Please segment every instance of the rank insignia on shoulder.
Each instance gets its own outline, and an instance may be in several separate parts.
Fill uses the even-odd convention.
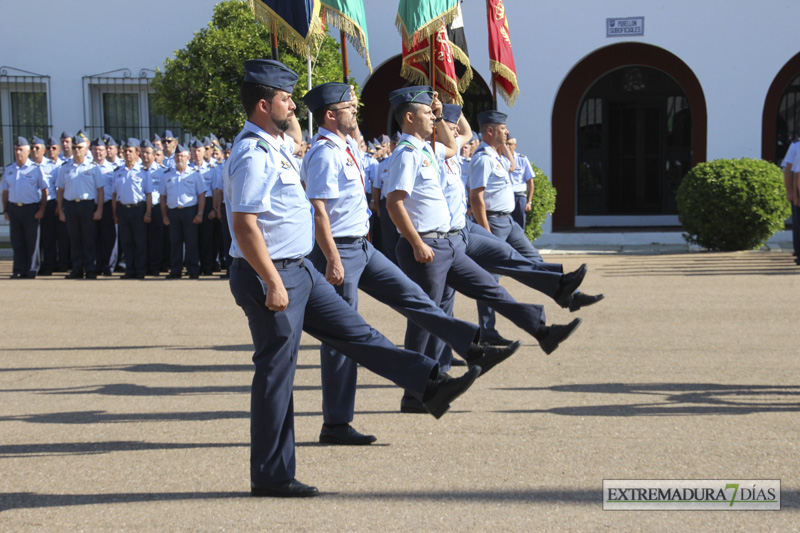
[[[257,142],[257,146],[267,153],[269,152],[269,147],[268,143],[262,140],[260,140]]]
[[[291,168],[291,166],[289,162],[285,161],[281,161],[281,167],[285,169],[287,169]]]

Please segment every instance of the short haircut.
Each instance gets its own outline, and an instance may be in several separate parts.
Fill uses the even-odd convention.
[[[333,104],[328,104],[320,107],[313,111],[312,114],[315,123],[319,126],[324,127],[325,116],[328,110],[330,110]]]
[[[406,102],[401,104],[395,109],[394,114],[395,120],[397,121],[401,128],[403,127],[406,114],[410,112],[415,115],[420,106],[424,105],[419,103],[413,102]]]
[[[253,114],[260,100],[265,100],[271,103],[273,98],[277,93],[277,89],[263,85],[251,82],[243,82],[240,92],[240,98],[246,114],[249,118]]]

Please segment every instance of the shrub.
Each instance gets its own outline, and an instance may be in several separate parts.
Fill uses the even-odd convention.
[[[676,198],[680,222],[686,232],[683,236],[690,243],[697,244],[711,250],[750,250],[762,245],[770,236],[783,227],[790,210],[786,201],[781,169],[767,161],[743,158],[736,160],[716,160],[699,164],[686,175],[678,189]]]
[[[532,208],[530,212],[526,213],[526,220],[525,233],[528,238],[533,241],[542,235],[542,226],[547,217],[554,212],[556,197],[556,189],[551,183],[549,179],[539,168],[532,164],[532,169],[535,175],[534,180],[534,193],[532,201]]]

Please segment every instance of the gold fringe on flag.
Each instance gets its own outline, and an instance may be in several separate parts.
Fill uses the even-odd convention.
[[[372,67],[371,63],[365,35],[359,25],[351,18],[340,11],[333,8],[325,4],[322,8],[325,12],[326,22],[344,32],[348,35],[348,40],[359,54],[365,59],[368,70],[372,74]]]
[[[400,33],[404,42],[408,48],[411,48],[421,41],[434,35],[439,31],[442,23],[449,24],[458,16],[458,3],[456,2],[453,8],[452,8],[421,25],[414,34],[409,34],[408,30],[405,25],[399,13],[398,14],[395,21],[396,27]]]
[[[451,42],[450,41],[450,46],[454,59],[463,64],[466,68],[465,74],[458,81],[458,88],[459,92],[465,92],[473,79],[473,75],[468,56],[458,47]]]
[[[291,49],[304,57],[309,57],[310,49],[316,49],[321,45],[325,34],[322,25],[319,12],[320,8],[319,2],[315,3],[315,11],[313,14],[308,36],[304,37],[288,24],[276,13],[271,8],[256,0],[249,0],[250,5],[256,19],[264,25],[271,33],[273,28],[272,23],[275,22],[275,27],[278,38],[288,44]]]
[[[496,85],[502,97],[509,107],[513,107],[520,92],[519,87],[515,73],[504,64],[494,60],[490,60],[490,70],[498,76],[507,80],[513,86],[513,90],[509,95],[506,91],[502,84],[498,83]]]

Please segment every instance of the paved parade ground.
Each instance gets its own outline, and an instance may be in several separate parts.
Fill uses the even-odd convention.
[[[545,356],[535,341],[498,315],[498,328],[505,337],[524,339],[522,350],[475,384],[440,421],[426,415],[399,414],[401,390],[362,369],[354,426],[379,438],[374,446],[355,448],[320,446],[321,408],[318,341],[305,335],[301,342],[295,392],[298,480],[320,487],[321,497],[303,500],[256,499],[249,496],[249,396],[252,351],[246,319],[233,301],[226,282],[210,277],[197,280],[63,280],[63,276],[10,281],[11,261],[0,261],[0,480],[0,531],[579,531],[798,531],[800,525],[800,271],[787,251],[725,253],[550,255],[570,270],[586,261],[590,268],[582,290],[606,293],[607,300],[579,312],[584,324],[553,355]],[[782,511],[603,511],[603,479],[781,479]],[[397,313],[362,295],[361,314],[394,342],[402,343],[406,323]],[[518,300],[545,304],[549,322],[564,323],[574,316],[520,284],[503,277],[502,283]],[[455,315],[475,322],[475,304],[459,297]]]

